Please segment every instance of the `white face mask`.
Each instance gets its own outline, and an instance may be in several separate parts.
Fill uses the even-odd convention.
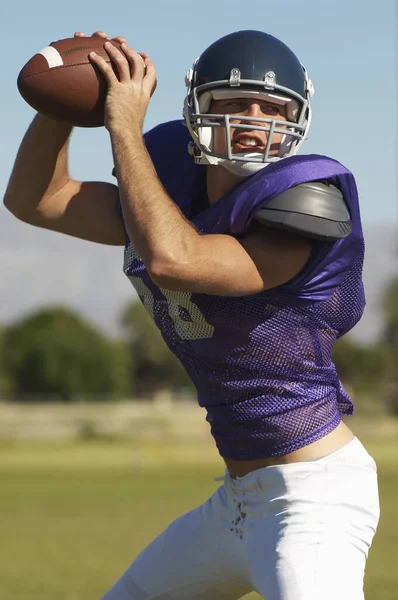
[[[203,161],[202,164],[216,164],[222,166],[231,173],[239,177],[246,178],[251,176],[268,166],[271,162],[255,162],[253,159],[261,160],[263,156],[261,153],[251,153],[239,154],[243,159],[247,158],[247,161],[242,161],[223,159],[219,158],[215,159],[207,156],[203,157]],[[279,157],[283,157],[289,152],[292,141],[291,137],[286,135],[281,139],[278,155]],[[212,148],[212,130],[210,129],[205,130],[203,135],[209,147]]]
[[[192,153],[198,164],[221,165],[229,171],[239,177],[249,177],[263,169],[269,164],[295,154],[305,140],[311,122],[311,113],[309,102],[305,101],[300,105],[299,101],[280,95],[248,90],[241,91],[218,89],[204,92],[198,100],[195,92],[193,98],[195,115],[192,111],[187,99],[184,107],[184,117],[196,147],[201,149],[200,153]],[[288,120],[283,123],[270,119],[258,119],[264,122],[264,131],[269,132],[272,121],[275,125],[275,133],[279,133],[277,128],[285,128],[285,134],[280,141],[277,155],[255,153],[239,154],[239,159],[235,161],[228,150],[224,156],[213,154],[213,124],[220,121],[219,115],[213,115],[208,112],[212,99],[227,99],[236,97],[264,99],[269,99],[274,103],[284,105]],[[242,122],[251,120],[247,117],[242,117]],[[232,127],[230,123],[226,123],[226,129]],[[245,128],[242,123],[236,127]]]

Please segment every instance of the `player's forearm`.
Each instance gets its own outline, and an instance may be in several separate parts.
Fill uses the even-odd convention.
[[[52,120],[38,114],[33,120],[24,137],[19,149],[4,198],[4,205],[19,218],[29,217],[39,206],[42,200],[51,196],[69,181],[68,166],[68,145],[72,129],[70,125]]]
[[[189,222],[187,222],[178,208],[168,195],[159,180],[151,160],[146,150],[141,134],[137,132],[127,135],[126,132],[112,135],[112,145],[124,219],[127,231],[133,244],[142,258],[150,274],[156,277],[164,271],[177,265],[183,267],[184,263],[189,263],[190,257],[194,255],[200,236]]]

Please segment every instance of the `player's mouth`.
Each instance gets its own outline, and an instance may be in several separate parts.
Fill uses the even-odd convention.
[[[263,141],[260,136],[249,134],[241,134],[237,135],[232,146],[232,153],[243,153],[260,152],[264,152],[265,148]]]

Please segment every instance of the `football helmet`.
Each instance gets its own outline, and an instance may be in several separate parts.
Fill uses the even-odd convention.
[[[306,70],[295,55],[283,42],[268,34],[260,31],[247,30],[232,33],[218,40],[203,52],[186,75],[187,93],[184,104],[183,116],[192,139],[188,149],[198,164],[222,165],[238,175],[248,176],[271,163],[295,154],[307,137],[311,121],[310,99],[315,91]],[[212,100],[230,98],[255,98],[284,106],[286,121],[275,118],[264,118],[226,114],[209,113]],[[231,128],[254,131],[258,130],[268,133],[264,152],[232,153]],[[213,148],[213,130],[220,127],[225,128],[226,153],[215,152]],[[270,156],[274,134],[281,134],[279,148],[277,156]]]

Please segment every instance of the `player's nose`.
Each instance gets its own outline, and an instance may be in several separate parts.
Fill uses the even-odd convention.
[[[259,104],[255,102],[251,102],[247,107],[245,116],[250,117],[253,119],[253,124],[255,124],[255,119],[258,118],[264,118],[265,115],[263,113]],[[261,121],[259,124],[261,125]]]

